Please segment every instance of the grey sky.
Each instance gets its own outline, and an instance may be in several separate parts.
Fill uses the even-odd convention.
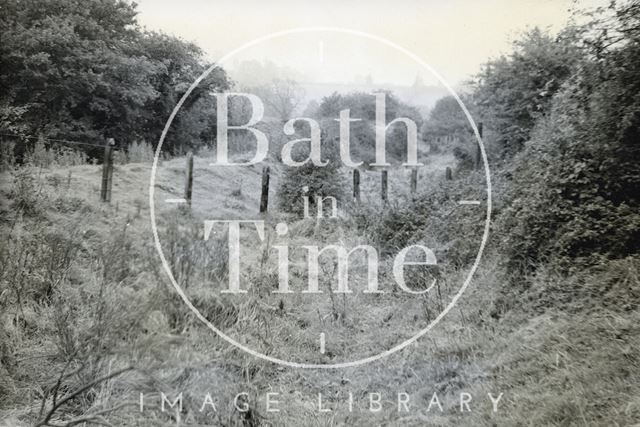
[[[270,33],[298,27],[321,26],[341,27],[363,31],[392,41],[413,52],[431,65],[451,84],[459,84],[477,71],[480,65],[489,58],[508,51],[512,38],[528,27],[539,26],[556,33],[569,20],[571,7],[585,8],[603,4],[608,0],[458,0],[447,1],[423,0],[342,0],[304,1],[282,0],[275,1],[201,0],[139,0],[140,22],[149,29],[161,30],[195,42],[214,60],[247,42]],[[352,36],[317,33],[285,37],[263,43],[242,53],[226,66],[232,69],[239,61],[248,59],[269,60],[277,64],[296,69],[306,81],[349,83],[370,74],[375,82],[410,85],[419,73],[427,85],[436,81],[418,66],[396,51],[372,41]]]

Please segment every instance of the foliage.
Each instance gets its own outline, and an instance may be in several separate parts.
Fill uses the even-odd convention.
[[[379,247],[381,252],[388,255],[396,253],[403,248],[412,244],[424,244],[434,251],[439,262],[460,266],[466,265],[473,260],[477,253],[486,212],[479,210],[471,215],[457,204],[457,201],[464,198],[469,186],[481,185],[482,177],[478,174],[471,174],[463,178],[453,181],[440,180],[436,185],[425,187],[416,197],[391,204],[382,212],[361,205],[354,213],[355,224],[369,239]]]
[[[23,158],[23,164],[30,166],[40,168],[62,167],[80,165],[87,163],[87,157],[85,153],[80,151],[65,147],[56,146],[48,147],[42,138],[38,138],[32,148],[28,149]]]
[[[338,135],[338,123],[334,120],[339,118],[341,110],[350,109],[350,118],[362,120],[351,123],[350,127],[351,153],[354,161],[362,161],[367,165],[374,162],[375,150],[375,117],[376,111],[375,98],[372,94],[360,92],[354,92],[346,95],[336,93],[323,98],[317,110],[318,117],[327,121],[327,129],[333,135]],[[385,92],[386,98],[386,124],[397,118],[404,117],[414,120],[419,130],[422,125],[422,118],[420,112],[415,108],[402,102],[390,92]],[[396,124],[387,131],[386,142],[387,153],[390,159],[401,160],[406,159],[407,135],[406,125]]]
[[[14,158],[15,143],[11,141],[2,140],[0,143],[0,172],[10,171],[15,165],[15,156]]]
[[[304,95],[304,89],[295,81],[291,79],[275,79],[270,82],[263,85],[246,89],[246,93],[251,93],[259,96],[265,107],[265,116],[272,117],[284,123],[293,117],[294,113],[303,101]]]
[[[166,35],[144,32],[137,25],[135,4],[113,0],[85,2],[78,0],[26,1],[4,0],[2,6],[0,60],[3,64],[0,75],[0,131],[11,135],[40,134],[46,137],[100,141],[107,136],[126,143],[133,138],[156,142],[170,112],[189,85],[209,65],[204,62],[201,50],[194,45]],[[178,144],[195,142],[207,128],[203,117],[211,111],[202,96],[207,90],[227,88],[229,84],[223,71],[217,68],[189,99],[182,114],[178,116],[167,141],[167,148],[171,151]]]
[[[115,163],[123,164],[132,163],[145,163],[149,164],[153,162],[155,154],[155,151],[150,143],[134,141],[126,147],[126,149],[119,150],[114,153],[114,159]]]
[[[155,143],[159,138],[166,121],[177,103],[190,86],[211,64],[204,61],[202,50],[194,44],[160,33],[143,33],[140,39],[139,53],[159,66],[149,78],[157,94],[150,104],[145,106],[144,126],[138,135],[140,140]],[[187,147],[196,148],[212,141],[214,136],[215,98],[208,94],[212,92],[220,92],[230,87],[225,71],[219,67],[214,67],[211,72],[191,93],[175,118],[163,146],[169,153],[175,154]]]
[[[554,94],[561,88],[562,84],[572,73],[581,56],[580,49],[576,46],[574,32],[567,30],[555,38],[535,27],[514,42],[514,51],[507,56],[502,56],[486,63],[474,83],[473,98],[484,122],[496,132],[494,143],[498,145],[500,158],[508,159],[521,150],[537,120],[546,113]]]
[[[469,169],[473,167],[477,143],[470,125],[466,116],[455,98],[451,96],[447,96],[438,100],[421,129],[423,139],[429,142],[431,151],[435,153],[442,152],[452,152],[458,161],[458,167],[462,169]],[[473,108],[473,100],[465,95],[462,100],[467,108]],[[471,113],[476,117],[476,112]],[[486,149],[489,144],[485,144]]]
[[[546,260],[552,259],[567,267],[596,263],[605,258],[618,259],[640,251],[640,217],[638,211],[640,196],[640,169],[636,161],[640,156],[640,97],[640,85],[637,76],[640,71],[640,32],[628,33],[627,42],[605,53],[598,52],[599,60],[586,59],[554,98],[548,116],[539,121],[526,148],[514,165],[514,183],[511,196],[511,207],[503,217],[507,238],[505,247],[509,266],[515,271],[528,271]],[[627,18],[640,22],[636,14]]]
[[[294,167],[292,166],[286,167],[278,188],[278,197],[279,207],[285,212],[293,213],[299,216],[303,216],[304,210],[303,197],[308,197],[309,203],[309,214],[314,218],[316,214],[316,202],[317,198],[335,197],[338,202],[344,198],[344,187],[340,170],[342,165],[339,156],[339,145],[337,140],[328,138],[325,133],[322,138],[322,161],[328,161],[327,166],[317,166],[310,161],[301,166]],[[291,155],[295,161],[302,161],[309,153],[309,147],[298,144]],[[328,201],[324,203],[325,208],[331,205]]]
[[[463,135],[469,132],[469,125],[467,119],[454,96],[447,96],[438,100],[429,115],[422,128],[422,132],[430,139],[437,137],[441,137],[455,135]]]

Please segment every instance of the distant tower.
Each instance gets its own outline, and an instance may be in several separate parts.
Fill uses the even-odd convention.
[[[417,73],[413,84],[412,87],[415,90],[421,89],[425,87],[424,82],[420,74],[421,73]]]
[[[368,86],[372,86],[373,84],[373,80],[371,74],[367,74],[366,78],[365,79],[365,84]]]

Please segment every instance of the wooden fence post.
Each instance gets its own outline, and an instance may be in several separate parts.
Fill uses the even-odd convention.
[[[451,180],[453,179],[452,175],[452,171],[450,167],[446,167],[445,172],[445,179],[447,180]]]
[[[382,170],[381,173],[381,198],[384,203],[386,203],[388,199],[388,171],[386,170]]]
[[[358,169],[354,169],[353,172],[353,198],[358,202],[360,202],[360,172]]]
[[[113,172],[113,149],[115,145],[115,142],[113,138],[107,138],[107,141],[105,147],[103,163],[102,184],[101,187],[101,202],[111,202],[111,192]]]
[[[480,145],[479,142],[476,148],[475,165],[475,169],[478,170],[480,169],[481,161],[481,152]],[[478,126],[478,132],[481,139],[483,138],[483,123],[479,121]]]
[[[115,146],[115,142],[112,138],[111,141],[111,149],[109,155],[108,181],[107,184],[107,202],[111,202],[112,191],[113,181],[114,161],[113,160],[113,149]]]
[[[411,175],[410,190],[411,194],[415,194],[417,192],[417,188],[418,172],[417,168],[413,168],[411,171]]]
[[[266,212],[268,207],[269,183],[270,167],[264,167],[262,173],[262,184],[261,189],[262,187],[260,206],[260,213]]]
[[[189,207],[191,207],[192,201],[193,179],[193,167],[194,161],[192,152],[187,153],[187,165],[186,178],[185,195],[185,199]]]

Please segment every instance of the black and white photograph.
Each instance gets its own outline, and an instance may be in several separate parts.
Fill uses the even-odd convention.
[[[0,0],[0,427],[177,426],[267,427],[402,426],[538,427],[543,426],[640,426],[640,0],[273,0]]]

